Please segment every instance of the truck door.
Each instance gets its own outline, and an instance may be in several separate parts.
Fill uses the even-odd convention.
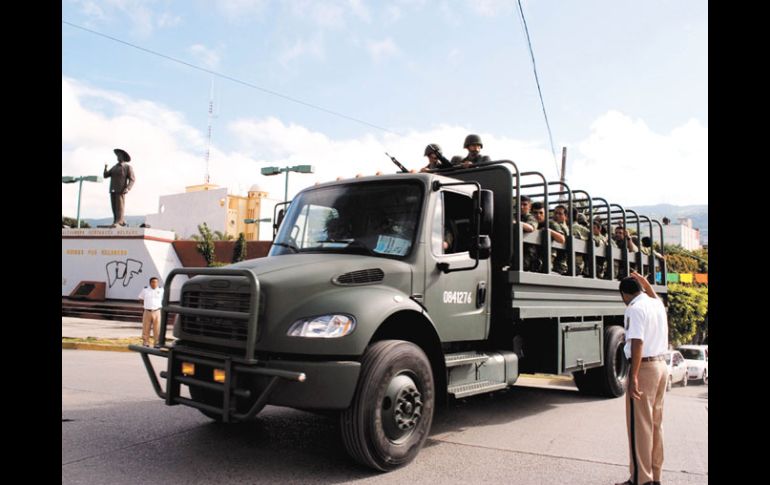
[[[424,302],[429,314],[436,325],[441,341],[472,340],[482,340],[488,336],[490,289],[490,259],[479,261],[479,265],[475,269],[445,273],[436,267],[438,263],[448,263],[451,269],[471,267],[476,263],[470,256],[469,250],[475,230],[473,226],[473,204],[471,196],[444,188],[437,195],[432,216],[430,250],[426,257]]]

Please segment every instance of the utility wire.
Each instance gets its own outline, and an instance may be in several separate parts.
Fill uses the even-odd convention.
[[[62,19],[62,23],[81,30],[100,36],[136,49],[192,68],[200,71],[205,72],[260,91],[308,107],[357,123],[400,136],[404,136],[402,134],[366,121],[343,114],[299,99],[273,91],[240,79],[205,68],[187,62],[122,40],[66,21]]]
[[[542,109],[545,120],[553,158],[557,175],[560,175],[552,134],[544,103],[542,92],[537,72],[535,58],[526,21],[521,4],[521,0],[517,0],[518,9],[522,20],[532,62],[533,70]]]

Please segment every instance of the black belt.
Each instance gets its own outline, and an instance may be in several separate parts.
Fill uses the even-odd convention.
[[[161,310],[161,308],[158,308],[154,309],[145,309],[145,311],[157,311]]]

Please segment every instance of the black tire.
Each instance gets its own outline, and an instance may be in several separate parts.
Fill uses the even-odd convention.
[[[430,431],[435,403],[435,390],[430,362],[424,352],[413,343],[399,340],[384,340],[372,344],[364,354],[357,388],[350,407],[341,413],[340,420],[343,442],[349,455],[359,463],[380,471],[389,471],[405,465],[412,461],[420,451]]]
[[[686,387],[688,384],[689,378],[689,374],[687,373],[685,373],[685,375],[681,385],[682,387]]]
[[[626,359],[623,347],[625,342],[625,330],[619,326],[610,326],[605,328],[604,353],[604,363],[601,367],[597,367],[584,372],[577,372],[573,373],[576,385],[581,393],[586,394],[612,398],[621,396],[625,393],[630,365]]]
[[[701,380],[701,383],[704,385],[708,384],[708,371],[706,370],[704,370],[703,376]]]

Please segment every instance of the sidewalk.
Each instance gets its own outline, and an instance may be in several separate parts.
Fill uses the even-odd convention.
[[[136,341],[130,343],[141,343],[142,323],[68,317],[62,317],[62,349],[69,349],[98,350],[128,351],[127,343],[115,341],[131,339]],[[173,339],[172,328],[168,327],[166,334],[166,339]],[[63,339],[73,339],[88,340],[88,342],[76,341],[78,342],[66,341]]]

